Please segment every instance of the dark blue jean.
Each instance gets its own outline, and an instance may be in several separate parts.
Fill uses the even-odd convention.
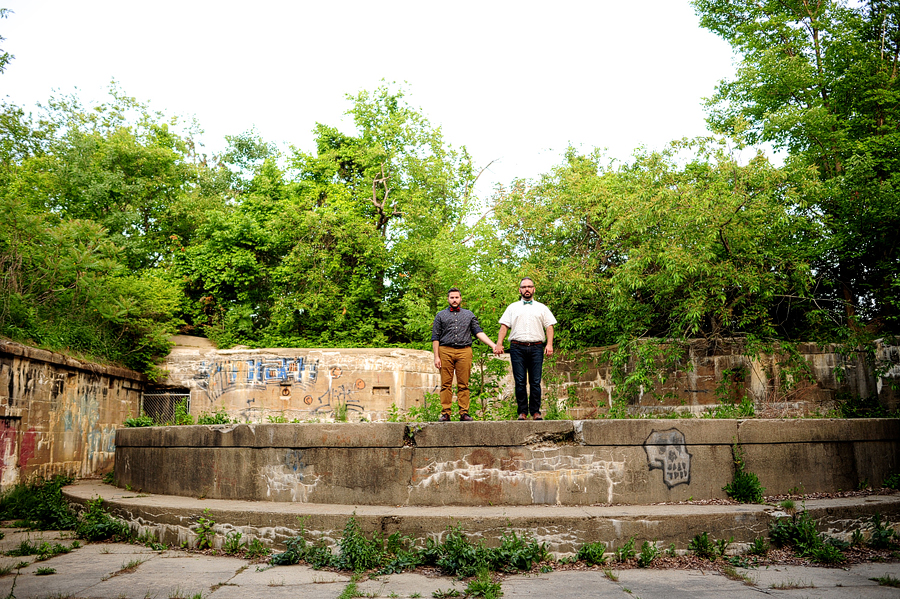
[[[544,348],[544,344],[526,346],[511,344],[509,352],[515,388],[515,393],[518,409],[518,414],[532,415],[539,412],[541,407],[541,382]]]

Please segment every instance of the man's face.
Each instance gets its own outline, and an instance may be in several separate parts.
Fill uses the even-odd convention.
[[[535,290],[534,282],[528,279],[524,279],[520,284],[519,291],[522,298],[526,300],[531,300],[534,294]]]
[[[448,294],[448,301],[451,306],[455,308],[460,306],[461,302],[461,294],[458,292],[452,292]]]

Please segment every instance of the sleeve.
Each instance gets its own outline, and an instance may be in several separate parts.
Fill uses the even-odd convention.
[[[508,328],[512,329],[512,323],[511,319],[510,310],[511,306],[508,306],[499,320],[499,324],[504,325]]]
[[[470,328],[472,336],[476,336],[483,331],[477,318],[473,312],[470,324]]]
[[[557,324],[557,321],[552,313],[548,307],[544,306],[543,324],[544,328]]]
[[[442,330],[442,322],[440,318],[440,311],[435,317],[432,327],[432,332],[431,341],[439,341],[441,336]]]

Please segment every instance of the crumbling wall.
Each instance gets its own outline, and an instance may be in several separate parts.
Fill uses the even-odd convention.
[[[698,412],[725,401],[740,401],[744,396],[753,401],[758,410],[770,410],[771,415],[828,411],[840,397],[854,396],[863,398],[876,397],[885,409],[897,409],[900,384],[900,346],[884,340],[875,341],[874,359],[864,351],[846,351],[838,345],[797,344],[795,353],[776,349],[773,353],[749,352],[743,340],[710,341],[692,340],[677,347],[680,358],[667,365],[659,364],[651,386],[641,387],[628,404],[632,410],[650,411],[675,408]],[[587,416],[597,406],[610,406],[616,385],[611,367],[605,356],[616,347],[610,346],[571,353],[559,360],[544,381],[558,386],[552,391],[555,397],[577,396],[579,405],[572,411],[577,418]],[[627,366],[629,373],[635,370],[633,359]]]
[[[244,421],[263,422],[272,417],[300,421],[319,418],[333,418],[338,408],[346,408],[349,420],[386,420],[393,403],[401,410],[423,405],[426,393],[438,393],[440,383],[431,352],[406,349],[241,349],[217,350],[204,339],[179,336],[176,344],[163,366],[169,373],[164,386],[190,390],[192,415],[224,411],[231,417]]]
[[[33,477],[45,477],[55,474],[65,474],[84,477],[111,470],[114,464],[115,431],[129,415],[137,415],[145,376],[130,370],[82,362],[55,353],[0,340],[0,490]]]

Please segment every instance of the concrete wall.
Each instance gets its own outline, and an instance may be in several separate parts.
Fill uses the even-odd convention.
[[[807,493],[856,489],[862,480],[877,485],[890,473],[900,471],[900,420],[638,420],[442,423],[409,426],[401,423],[315,424],[272,424],[123,429],[117,433],[116,474],[117,484],[152,493],[224,499],[367,505],[563,505],[640,504],[726,497],[722,487],[733,480],[732,445],[736,440],[744,449],[747,469],[758,474],[767,494],[783,494],[800,487]]]
[[[0,340],[0,489],[5,489],[32,476],[43,478],[57,473],[79,476],[87,476],[113,469],[115,431],[129,415],[137,415],[144,376],[130,370],[82,362],[54,353]]]
[[[726,340],[715,343],[705,340],[693,340],[678,347],[681,355],[674,365],[665,368],[660,365],[665,381],[657,379],[652,388],[644,388],[630,404],[631,411],[648,412],[677,408],[697,413],[723,401],[735,401],[747,396],[755,403],[758,411],[768,411],[769,417],[828,411],[842,394],[865,398],[875,396],[886,409],[897,409],[900,404],[900,346],[884,340],[875,342],[875,364],[868,360],[863,352],[841,354],[837,345],[797,344],[797,355],[808,367],[811,381],[797,376],[798,369],[788,353],[744,355],[747,350],[743,340]],[[615,386],[610,366],[603,357],[615,345],[571,354],[560,360],[545,381],[557,383],[556,396],[566,397],[571,386],[580,402],[572,414],[576,417],[590,417],[596,406],[609,406]],[[630,372],[634,370],[633,360],[627,367]]]
[[[223,410],[233,418],[249,421],[262,421],[277,416],[293,420],[332,418],[338,405],[346,405],[349,420],[385,420],[393,403],[405,409],[423,404],[425,392],[438,392],[439,376],[434,367],[432,354],[426,351],[402,349],[247,349],[217,350],[204,339],[181,336],[175,338],[178,343],[162,366],[169,371],[165,387],[188,389],[191,395],[191,413],[195,415]]]

